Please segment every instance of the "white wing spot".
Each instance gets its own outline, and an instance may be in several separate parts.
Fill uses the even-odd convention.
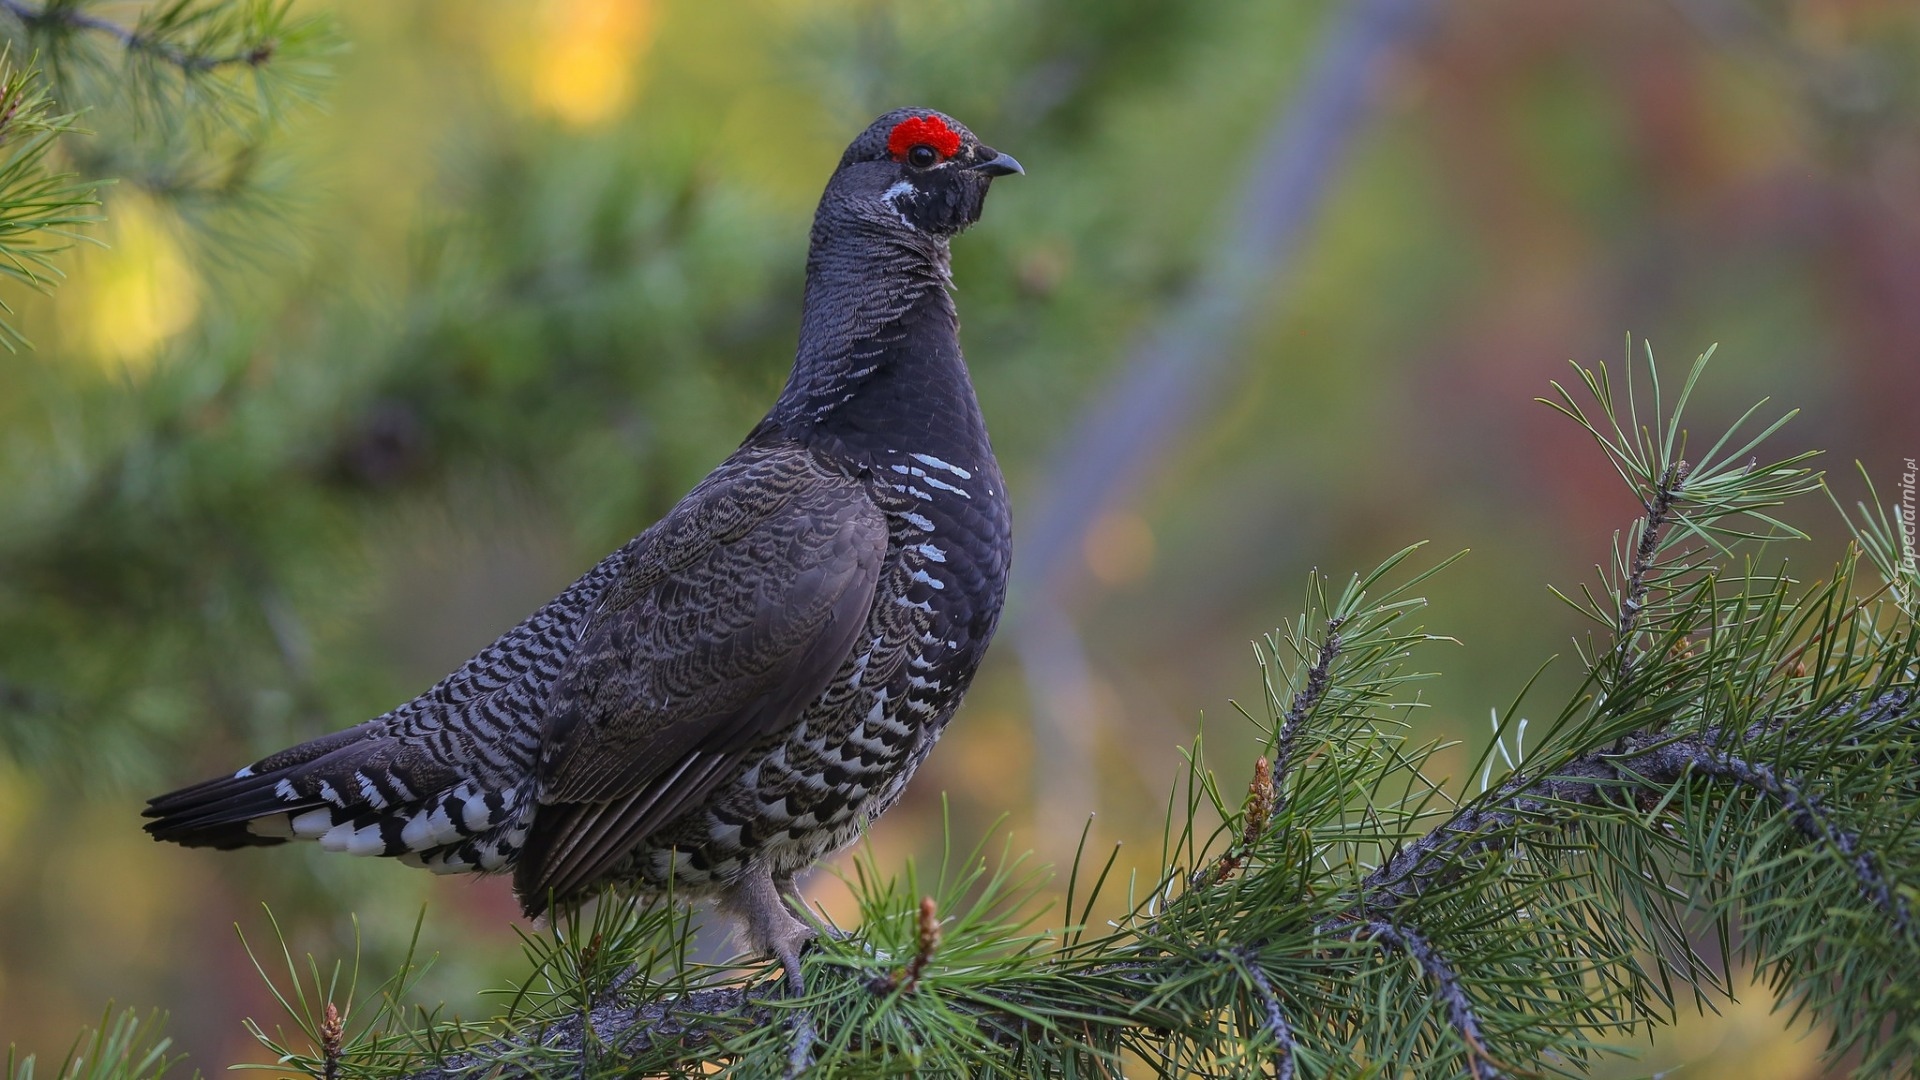
[[[269,815],[251,820],[246,824],[247,831],[252,835],[280,839],[292,839],[296,837],[291,826],[290,815],[282,813]]]
[[[323,850],[361,856],[384,855],[385,847],[378,822],[355,829],[349,820],[333,827],[319,838]]]
[[[467,798],[462,809],[463,823],[471,834],[486,830],[492,823],[484,798],[476,793]]]
[[[930,467],[949,472],[963,479],[972,479],[973,473],[930,455],[918,453],[911,453],[910,456]]]
[[[420,850],[448,843],[458,838],[459,834],[451,819],[444,801],[429,811],[417,812],[402,829],[401,838],[403,845],[411,849]]]
[[[300,838],[311,839],[320,837],[332,827],[332,812],[323,807],[305,812],[292,818],[289,824],[295,836]]]

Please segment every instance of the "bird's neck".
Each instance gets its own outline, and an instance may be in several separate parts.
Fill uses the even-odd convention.
[[[951,296],[947,242],[942,238],[900,234],[898,230],[831,229],[816,224],[809,257],[801,335],[793,373],[767,421],[805,442],[827,441],[856,454],[945,451],[972,457],[987,452],[984,426],[958,342],[958,320]]]

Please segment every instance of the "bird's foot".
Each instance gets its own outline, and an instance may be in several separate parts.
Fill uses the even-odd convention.
[[[788,932],[767,942],[768,950],[780,963],[785,973],[785,982],[789,998],[798,998],[804,995],[805,988],[801,965],[801,955],[813,944],[817,936],[815,930],[796,920],[792,920],[791,926],[783,929]]]
[[[798,917],[788,903],[791,893],[791,883],[782,883],[786,888],[777,886],[765,871],[745,878],[721,900],[721,910],[735,921],[749,950],[775,958],[785,971],[785,982],[789,997],[799,997],[805,992],[800,960],[802,952],[819,935],[816,929]]]
[[[795,916],[783,901],[777,910],[782,919],[765,919],[755,928],[757,933],[764,932],[764,946],[780,963],[785,974],[784,988],[787,998],[796,1000],[805,996],[805,986],[801,958],[804,953],[816,947],[821,931]],[[812,1066],[817,1035],[813,1018],[808,1007],[800,1006],[787,1022],[792,1034],[786,1078],[799,1078]],[[783,892],[781,900],[796,899],[790,892]]]

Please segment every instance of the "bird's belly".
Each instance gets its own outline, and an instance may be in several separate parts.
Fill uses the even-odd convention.
[[[856,841],[870,822],[894,804],[938,737],[939,725],[906,721],[908,697],[891,695],[883,688],[851,695],[852,700],[833,703],[825,698],[779,743],[757,757],[693,813],[643,843],[626,875],[655,890],[671,887],[695,895],[733,883],[756,861],[770,866],[776,879],[789,877]]]
[[[869,823],[893,805],[951,717],[972,678],[997,619],[1006,584],[1006,514],[996,474],[978,476],[929,455],[912,455],[913,465],[885,471],[898,481],[875,495],[893,525],[888,564],[876,592],[862,636],[841,671],[788,731],[770,737],[743,756],[741,768],[693,812],[645,840],[621,875],[646,887],[695,895],[727,887],[758,862],[782,880],[856,841]]]

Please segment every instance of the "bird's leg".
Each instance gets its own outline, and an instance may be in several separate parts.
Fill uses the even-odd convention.
[[[751,866],[746,877],[727,892],[720,901],[721,911],[736,920],[751,950],[777,958],[785,971],[787,995],[797,999],[805,993],[799,955],[803,947],[815,938],[815,931],[795,916],[786,904],[793,892],[790,878],[777,887],[768,868],[762,865]],[[811,1066],[816,1035],[811,1014],[802,1008],[789,1020],[795,1037],[789,1055],[789,1076],[798,1076]]]
[[[787,905],[789,910],[801,914],[805,919],[817,924],[810,928],[815,935],[822,934],[836,941],[847,940],[851,935],[847,932],[827,923],[824,916],[811,908],[800,892],[794,879],[790,876],[775,880],[775,887]]]
[[[791,881],[786,892],[776,886],[768,868],[755,867],[721,899],[720,908],[740,926],[749,949],[778,959],[786,974],[786,983],[791,996],[798,997],[805,991],[799,958],[801,950],[815,935],[815,931],[794,915],[787,905],[787,896],[791,894]]]

